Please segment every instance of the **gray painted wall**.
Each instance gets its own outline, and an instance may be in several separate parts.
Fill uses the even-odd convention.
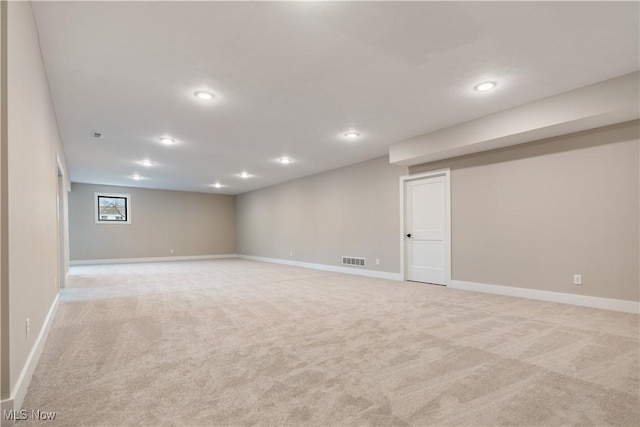
[[[457,280],[634,301],[639,301],[639,226],[640,182],[639,123],[634,121],[495,151],[411,167],[411,174],[451,167],[452,221],[452,279]],[[582,274],[583,286],[573,285],[573,273]]]
[[[30,2],[8,2],[3,8],[3,23],[7,24],[6,42],[7,90],[2,104],[7,123],[3,131],[3,175],[1,196],[3,229],[2,293],[3,303],[8,299],[8,315],[3,309],[2,324],[2,398],[8,398],[17,391],[16,386],[58,291],[59,264],[58,250],[57,195],[58,180],[56,155],[60,157],[63,166],[66,171],[65,159],[56,118],[40,51],[37,31]],[[26,318],[30,318],[30,335],[26,334]],[[66,208],[66,191],[61,196],[61,201]]]
[[[235,234],[235,196],[111,186],[72,183],[69,199],[70,260],[85,260],[231,254],[236,253]],[[95,192],[131,194],[131,224],[95,224],[93,199]]]
[[[367,270],[399,273],[399,177],[408,173],[408,168],[389,164],[387,156],[277,185],[237,196],[238,254],[300,261],[341,267],[342,255],[367,258]],[[380,259],[380,265],[375,264],[375,259]]]
[[[11,393],[10,372],[10,355],[9,350],[10,336],[9,323],[10,319],[9,314],[8,252],[8,211],[7,207],[8,197],[8,187],[7,183],[8,173],[7,153],[8,149],[7,124],[8,119],[7,110],[7,60],[6,56],[7,46],[7,16],[6,12],[7,2],[0,2],[0,401],[9,398]]]

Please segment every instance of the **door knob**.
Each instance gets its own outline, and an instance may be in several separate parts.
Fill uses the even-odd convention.
[[[411,236],[411,233],[410,233],[406,235],[407,238],[411,238],[412,234]]]

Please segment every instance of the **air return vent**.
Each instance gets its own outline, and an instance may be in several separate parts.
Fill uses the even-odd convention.
[[[94,131],[93,133],[92,131],[92,136],[95,138],[102,138],[102,134],[103,133],[99,132]]]
[[[343,256],[342,259],[342,264],[345,265],[351,266],[366,267],[366,262],[365,258]]]

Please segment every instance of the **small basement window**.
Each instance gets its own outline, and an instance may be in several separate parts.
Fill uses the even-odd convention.
[[[96,224],[131,224],[131,211],[130,194],[94,193],[95,220]]]

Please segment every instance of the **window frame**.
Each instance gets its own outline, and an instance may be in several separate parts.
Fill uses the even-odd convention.
[[[95,192],[93,201],[94,205],[94,219],[96,224],[131,224],[131,194],[109,193],[99,192]],[[99,201],[101,197],[116,198],[121,198],[125,199],[125,211],[126,221],[112,220],[104,220],[100,219],[99,208]]]

